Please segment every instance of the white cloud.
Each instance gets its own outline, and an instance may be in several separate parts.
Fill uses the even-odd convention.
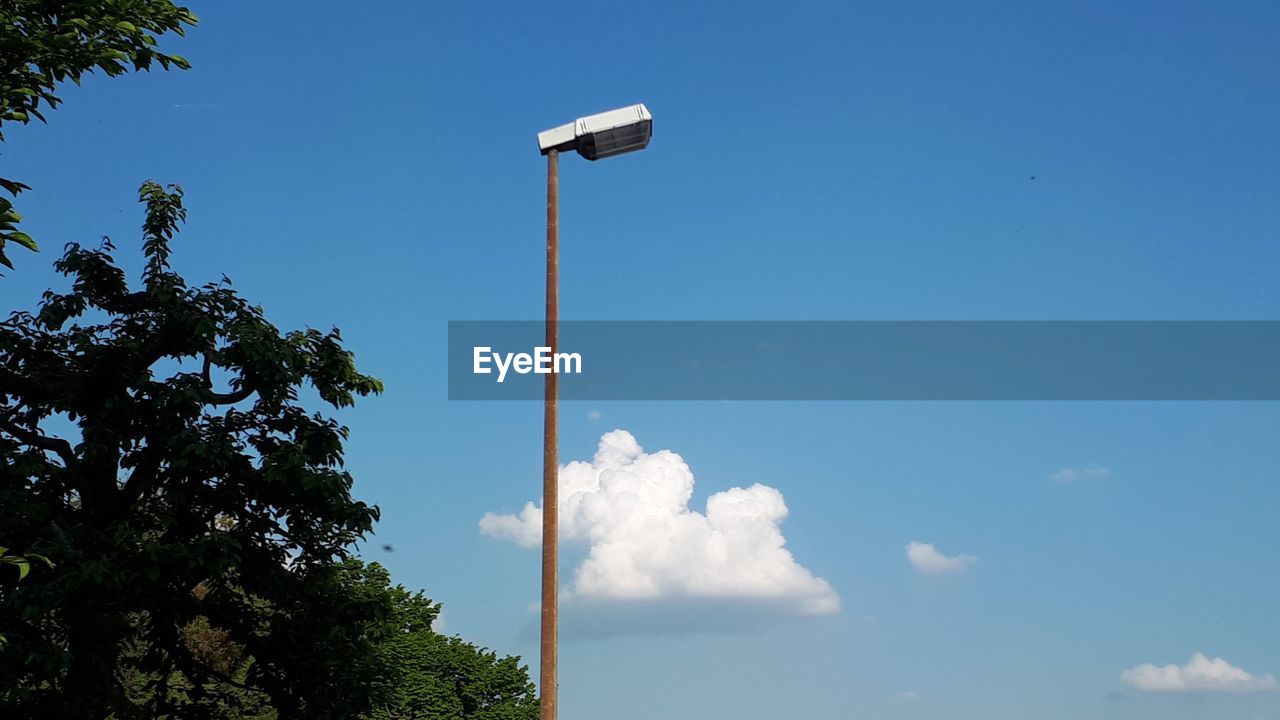
[[[909,702],[913,702],[920,699],[920,695],[916,692],[912,691],[904,691],[901,695],[902,699]]]
[[[587,419],[592,422],[598,422],[602,417],[602,413],[598,410],[594,409],[589,411],[586,415]]]
[[[747,488],[735,487],[709,496],[704,514],[688,507],[693,491],[694,475],[679,455],[667,449],[647,454],[628,431],[615,430],[603,435],[591,462],[575,461],[560,467],[560,540],[588,545],[587,557],[574,569],[564,600],[599,603],[675,600],[750,601],[751,606],[789,614],[816,615],[837,613],[841,602],[828,583],[797,563],[786,547],[780,524],[789,512],[780,491],[757,483]],[[527,547],[540,546],[542,509],[528,501],[518,514],[486,514],[479,523],[482,533]]]
[[[928,574],[958,573],[964,571],[969,566],[976,562],[977,558],[971,555],[947,556],[937,550],[933,544],[914,541],[907,543],[906,555],[911,564],[919,571]]]
[[[1110,468],[1097,464],[1091,463],[1083,466],[1063,468],[1050,477],[1055,483],[1070,483],[1082,480],[1107,478],[1111,473]]]
[[[1181,666],[1172,664],[1159,667],[1152,664],[1144,664],[1123,671],[1120,676],[1121,681],[1138,690],[1149,692],[1239,692],[1272,691],[1280,689],[1273,675],[1255,676],[1241,668],[1232,665],[1222,658],[1211,659],[1200,653],[1195,653],[1186,664]]]

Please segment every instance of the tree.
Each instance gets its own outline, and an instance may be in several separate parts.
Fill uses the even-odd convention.
[[[372,675],[375,704],[371,712],[358,716],[363,720],[537,720],[538,700],[527,670],[517,657],[499,658],[495,653],[436,631],[433,627],[439,617],[440,605],[399,585],[392,586],[388,572],[380,565],[349,558],[339,566],[338,581],[348,602],[379,608],[380,620],[364,628],[374,645],[376,670]],[[241,684],[255,660],[224,631],[212,626],[206,618],[198,618],[182,630],[182,638],[190,652]],[[207,693],[205,709],[209,716],[230,720],[276,720],[277,714],[264,693],[224,684],[218,693]],[[137,670],[135,659],[149,651],[145,646],[135,645],[121,659],[120,670],[135,704],[150,707],[162,684]],[[163,688],[173,706],[190,708],[193,682],[178,670],[167,678]]]
[[[98,69],[110,77],[124,74],[131,66],[135,70],[147,70],[153,66],[188,68],[188,62],[182,57],[157,50],[158,37],[170,32],[181,34],[198,20],[189,10],[166,0],[81,0],[74,2],[47,0],[0,0],[0,141],[3,141],[3,123],[10,122],[28,123],[33,119],[45,120],[44,112],[56,108],[61,101],[55,93],[59,84],[69,80],[79,85],[84,75]],[[13,268],[5,253],[5,245],[11,241],[35,251],[38,247],[32,238],[16,228],[20,218],[9,199],[0,195],[0,264]],[[28,186],[10,179],[0,178],[0,188],[15,197]]]
[[[54,267],[72,280],[69,293],[46,293],[37,313],[16,312],[0,328],[0,718],[163,718],[241,720],[438,717],[495,720],[535,718],[533,687],[518,661],[431,631],[439,606],[390,582],[384,569],[348,558],[349,547],[371,529],[379,511],[351,497],[352,478],[341,465],[346,428],[301,406],[304,393],[339,409],[382,389],[379,381],[358,372],[337,331],[280,332],[223,281],[191,288],[169,266],[170,244],[185,216],[180,188],[146,183],[139,194],[146,206],[141,287],[130,289],[108,239],[93,250],[71,243]],[[0,0],[0,124],[37,120],[60,103],[56,88],[97,70],[111,76],[154,66],[188,68],[186,59],[157,50],[158,38],[197,23],[192,12],[165,0]],[[7,241],[35,249],[8,197],[0,197],[0,263],[9,267]],[[0,177],[0,190],[15,198],[27,185]]]
[[[535,689],[518,657],[499,658],[496,654],[455,637],[449,637],[435,631],[433,625],[439,616],[441,606],[419,593],[411,593],[401,585],[391,586],[388,572],[376,563],[366,565],[354,559],[344,563],[344,572],[351,582],[354,596],[374,601],[381,597],[391,610],[376,637],[377,658],[382,670],[379,674],[377,691],[380,701],[369,717],[373,720],[538,720],[539,704]]]
[[[170,243],[185,217],[180,188],[147,182],[139,192],[146,209],[142,246],[145,262],[140,288],[131,291],[108,239],[94,250],[71,243],[54,267],[72,280],[69,293],[46,292],[37,313],[16,312],[0,326],[0,545],[50,558],[57,570],[29,574],[20,585],[0,585],[0,632],[8,641],[0,652],[0,716],[53,718],[218,717],[218,706],[240,702],[233,690],[264,695],[282,718],[352,718],[372,706],[378,662],[375,637],[389,610],[380,598],[353,598],[339,561],[370,530],[379,510],[351,498],[352,477],[343,467],[344,426],[300,405],[304,390],[337,409],[382,389],[381,382],[358,371],[337,330],[280,332],[224,281],[191,288],[169,265]],[[201,623],[252,662],[232,669],[195,650],[190,632]],[[183,698],[165,685],[178,674],[191,685]],[[129,673],[151,684],[142,693],[122,680]]]

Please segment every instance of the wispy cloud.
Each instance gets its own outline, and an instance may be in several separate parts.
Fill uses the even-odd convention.
[[[1101,479],[1109,477],[1111,473],[1110,468],[1097,464],[1091,463],[1083,466],[1062,468],[1051,476],[1053,482],[1066,484],[1091,479]]]
[[[969,555],[948,556],[938,551],[932,543],[925,543],[914,541],[907,543],[906,556],[910,563],[920,572],[928,574],[961,573],[978,560],[975,556]]]
[[[828,583],[798,563],[786,546],[780,526],[789,513],[779,490],[760,484],[717,492],[708,498],[704,513],[689,508],[695,477],[680,455],[668,450],[646,453],[629,431],[615,430],[602,436],[593,460],[571,462],[560,468],[560,529],[562,542],[579,542],[589,547],[586,557],[575,569],[565,595],[566,604],[576,603],[583,613],[605,608],[630,607],[645,613],[654,601],[677,601],[682,609],[704,599],[719,607],[738,602],[740,612],[718,614],[725,618],[744,618],[753,623],[766,614],[817,615],[837,613],[841,601]],[[479,522],[481,533],[532,548],[541,544],[542,509],[528,501],[518,514],[486,514]]]
[[[1274,691],[1280,689],[1274,677],[1270,674],[1256,676],[1220,658],[1211,659],[1200,653],[1195,653],[1185,665],[1172,664],[1163,666],[1144,664],[1123,671],[1120,676],[1122,682],[1140,691],[1163,693],[1194,692],[1245,692]]]
[[[600,421],[602,417],[602,413],[598,409],[594,409],[587,412],[586,416],[588,420],[592,422],[596,422]]]

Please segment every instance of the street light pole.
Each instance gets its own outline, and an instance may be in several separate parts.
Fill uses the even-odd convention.
[[[560,150],[575,150],[585,158],[592,161],[643,149],[648,145],[652,132],[652,117],[643,103],[577,119],[573,122],[539,133],[538,138],[540,151],[548,160],[547,205],[547,244],[545,345],[553,358],[558,350],[558,159]],[[545,374],[544,415],[542,565],[540,663],[540,720],[557,720],[558,670],[557,666],[558,594],[558,375],[553,372]]]
[[[557,373],[545,374],[543,468],[542,586],[541,592],[540,691],[540,720],[557,720],[558,546],[558,395]],[[558,350],[558,150],[552,149],[547,153],[548,167],[547,192],[547,226],[545,343],[553,357]]]

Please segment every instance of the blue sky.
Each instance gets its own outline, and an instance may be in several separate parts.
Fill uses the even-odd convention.
[[[1280,8],[1270,3],[785,3],[696,4],[388,3],[351,8],[319,3],[195,3],[202,25],[168,47],[192,59],[193,71],[88,80],[45,125],[6,130],[5,173],[34,186],[18,205],[44,253],[10,252],[17,266],[0,284],[4,307],[30,306],[54,282],[49,266],[62,243],[111,236],[137,267],[138,185],[147,177],[185,185],[190,216],[173,260],[191,281],[227,275],[281,327],[339,325],[364,369],[384,379],[388,392],[345,413],[358,495],[382,505],[384,519],[366,554],[444,603],[448,631],[536,663],[537,552],[479,532],[484,513],[515,513],[540,491],[540,405],[446,401],[446,321],[540,317],[545,167],[534,145],[537,131],[607,108],[645,101],[655,116],[655,137],[645,153],[594,164],[567,156],[562,164],[562,316],[581,319],[1276,319],[1280,170]],[[691,510],[730,487],[776,487],[791,513],[781,527],[795,561],[839,596],[838,614],[754,619],[726,633],[679,621],[688,603],[657,598],[676,630],[628,633],[628,607],[612,608],[617,633],[563,643],[561,701],[563,718],[946,718],[954,720],[1280,718],[1280,693],[1266,690],[1265,675],[1278,674],[1280,408],[1273,403],[633,403],[565,403],[561,459],[590,460],[603,433],[622,427],[647,449],[678,452],[695,477]],[[1199,676],[1174,669],[1163,690],[1120,679],[1127,668],[1186,664],[1198,652],[1253,675],[1232,691],[1168,691]],[[911,540],[977,559],[956,573],[922,573],[904,552]],[[567,546],[565,580],[591,548]],[[1064,468],[1106,468],[1055,481]]]

